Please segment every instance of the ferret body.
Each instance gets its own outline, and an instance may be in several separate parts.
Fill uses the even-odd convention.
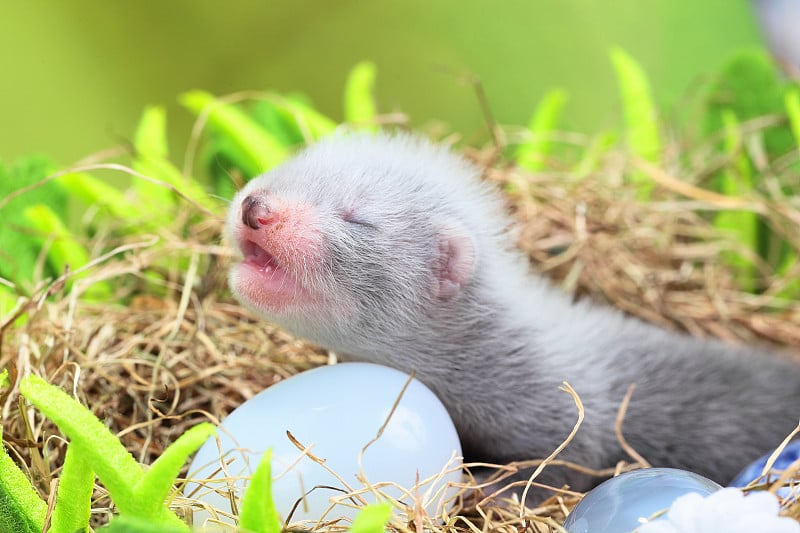
[[[779,444],[796,424],[800,409],[800,367],[773,354],[669,332],[588,301],[576,301],[530,272],[525,258],[511,246],[500,196],[481,180],[479,170],[447,150],[411,136],[338,136],[319,142],[270,172],[249,182],[233,201],[226,224],[244,259],[230,270],[232,292],[246,306],[273,323],[332,350],[344,358],[382,364],[415,374],[439,396],[456,424],[466,459],[500,463],[546,457],[564,441],[576,421],[574,399],[558,388],[565,380],[575,388],[585,407],[585,421],[560,458],[594,468],[609,468],[627,458],[614,432],[616,415],[630,383],[637,386],[624,420],[623,433],[632,447],[654,465],[684,468],[725,483],[750,462]],[[586,490],[594,481],[571,470],[548,468],[539,480]]]

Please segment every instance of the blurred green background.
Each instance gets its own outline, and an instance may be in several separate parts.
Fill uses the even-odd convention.
[[[417,126],[438,118],[473,140],[486,138],[485,127],[473,88],[459,80],[461,74],[472,73],[482,80],[492,111],[500,123],[525,124],[542,93],[558,85],[571,95],[566,111],[567,127],[592,130],[619,123],[618,91],[608,56],[610,46],[619,44],[643,64],[651,80],[658,104],[669,112],[703,78],[718,69],[733,50],[761,41],[755,19],[747,0],[407,0],[271,1],[157,0],[121,1],[73,0],[66,2],[4,0],[0,12],[0,159],[8,161],[25,154],[45,153],[64,164],[129,139],[145,104],[164,104],[168,107],[173,154],[180,156],[194,118],[176,103],[178,93],[197,87],[221,94],[247,89],[272,89],[305,93],[322,112],[341,119],[341,91],[348,71],[358,60],[372,59],[378,66],[377,95],[381,112],[403,110]]]

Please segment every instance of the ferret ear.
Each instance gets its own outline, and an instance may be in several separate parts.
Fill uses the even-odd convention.
[[[434,276],[434,283],[433,292],[435,297],[441,300],[447,300],[456,296],[473,275],[476,259],[475,246],[473,240],[463,228],[455,225],[447,225],[439,231],[436,254],[433,260],[432,269]]]

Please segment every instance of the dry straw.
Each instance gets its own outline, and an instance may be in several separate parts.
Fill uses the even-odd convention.
[[[113,429],[138,460],[148,464],[189,427],[202,420],[217,421],[265,387],[304,370],[329,363],[330,355],[258,320],[232,300],[224,285],[230,251],[221,242],[222,212],[180,232],[183,220],[152,235],[129,236],[113,242],[105,231],[90,248],[103,251],[66,293],[64,279],[40,281],[31,298],[20,303],[30,317],[22,325],[8,318],[0,330],[0,367],[11,367],[15,378],[33,372],[70,391]],[[754,195],[733,200],[705,191],[693,176],[655,167],[623,153],[609,153],[600,170],[577,181],[566,173],[527,174],[497,161],[495,150],[470,151],[469,156],[486,167],[486,177],[506,190],[509,209],[520,223],[514,231],[520,246],[529,254],[533,267],[573,293],[603,301],[656,324],[702,336],[715,336],[730,342],[764,342],[795,347],[800,341],[800,302],[781,300],[775,296],[789,280],[775,276],[761,265],[763,291],[757,295],[742,292],[719,255],[737,246],[715,231],[708,214],[733,206],[761,213],[800,252],[800,207],[795,199]],[[581,496],[559,486],[552,497],[534,509],[522,508],[502,481],[524,467],[538,471],[550,464],[565,464],[554,455],[511,465],[492,465],[495,474],[482,485],[469,477],[455,506],[427,517],[413,487],[404,487],[410,497],[402,503],[407,520],[394,521],[391,526],[400,531],[519,532],[562,531],[563,517]],[[47,500],[66,448],[54,427],[19,402],[15,389],[2,395],[3,440]],[[653,201],[644,204],[625,183],[624,175],[636,169],[659,184]],[[119,297],[106,303],[77,298],[87,286],[99,280],[112,280]],[[93,507],[95,524],[106,522],[113,509],[103,487],[97,487]],[[551,412],[550,416],[574,418],[578,432],[582,410],[578,394],[568,389],[576,401],[576,412]],[[610,475],[646,462],[630,449],[631,461],[596,475]],[[164,257],[188,260],[188,269],[164,268]],[[141,289],[152,284],[156,270],[161,283],[159,295]],[[346,524],[336,520],[319,524],[324,530],[342,530]],[[353,492],[381,491],[365,479],[365,487]],[[176,497],[174,505],[185,509],[193,502]],[[538,488],[534,473],[524,490]],[[480,495],[466,489],[485,487]],[[565,465],[588,472],[582,465]]]

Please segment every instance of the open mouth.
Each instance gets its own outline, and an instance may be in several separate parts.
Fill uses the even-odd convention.
[[[232,280],[234,291],[262,309],[271,309],[280,308],[289,303],[296,300],[304,291],[294,275],[284,267],[281,263],[272,253],[250,240],[241,240],[239,244],[243,255],[243,261],[234,268]]]
[[[252,241],[245,241],[241,243],[241,247],[244,258],[244,263],[256,268],[266,274],[274,273],[283,270],[273,255]]]

